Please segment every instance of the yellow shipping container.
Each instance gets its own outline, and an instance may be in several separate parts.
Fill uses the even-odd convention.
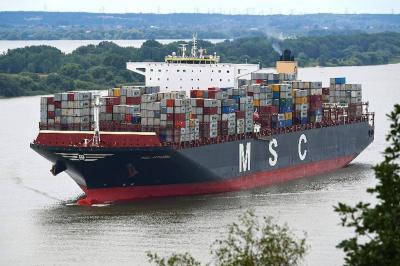
[[[253,105],[256,106],[260,106],[260,100],[258,99],[254,99],[253,101]]]
[[[308,100],[307,98],[309,97],[296,97],[295,100],[295,104],[305,104],[309,101]]]
[[[285,120],[292,120],[292,112],[286,112],[285,115]]]
[[[113,96],[116,97],[120,97],[121,95],[121,93],[120,88],[113,88]]]
[[[277,92],[281,91],[280,90],[280,85],[278,84],[273,84],[272,87],[272,91]]]

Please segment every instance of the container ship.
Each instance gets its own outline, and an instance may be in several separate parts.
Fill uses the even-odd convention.
[[[29,146],[52,163],[51,172],[54,176],[65,171],[81,188],[86,195],[77,202],[82,205],[127,201],[155,197],[180,196],[227,192],[255,188],[328,172],[346,166],[374,140],[374,113],[368,111],[368,103],[362,102],[362,89],[360,84],[349,84],[344,77],[330,78],[328,87],[323,87],[321,82],[300,81],[297,76],[297,64],[289,50],[285,50],[276,65],[276,73],[269,73],[255,65],[246,64],[240,65],[219,63],[219,57],[197,51],[195,39],[191,55],[185,56],[185,45],[180,55],[174,54],[167,56],[164,63],[127,63],[127,68],[141,73],[146,76],[146,86],[125,86],[109,89],[106,96],[97,91],[74,91],[41,97],[41,117],[38,136]]]

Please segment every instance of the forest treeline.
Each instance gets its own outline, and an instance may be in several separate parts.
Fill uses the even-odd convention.
[[[0,96],[9,97],[27,95],[34,95],[71,90],[103,89],[122,84],[134,84],[144,81],[142,77],[126,69],[126,61],[163,61],[165,56],[178,49],[180,41],[164,45],[154,40],[147,40],[140,48],[128,47],[121,47],[112,42],[102,42],[97,45],[81,46],[68,55],[53,47],[47,46],[33,46],[9,50],[6,54],[0,55]],[[198,46],[207,49],[208,53],[217,53],[221,58],[221,62],[244,63],[259,63],[264,67],[271,67],[279,57],[279,50],[290,48],[299,62],[300,66],[337,66],[386,64],[400,61],[400,33],[388,32],[384,33],[370,34],[361,33],[350,35],[333,35],[314,37],[303,37],[294,39],[278,40],[267,36],[243,38],[221,42],[216,44],[200,40]]]

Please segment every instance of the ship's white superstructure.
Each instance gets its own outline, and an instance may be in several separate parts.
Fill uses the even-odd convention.
[[[176,90],[201,89],[212,87],[237,87],[237,79],[243,76],[260,69],[259,64],[243,64],[219,63],[219,56],[215,55],[207,55],[204,49],[197,49],[196,39],[193,37],[193,45],[190,56],[186,56],[186,45],[181,45],[181,55],[172,54],[165,57],[165,62],[127,62],[127,69],[144,76],[146,86],[159,86],[162,91]]]

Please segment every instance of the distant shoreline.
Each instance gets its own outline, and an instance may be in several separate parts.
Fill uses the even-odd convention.
[[[59,39],[61,40],[0,40],[0,54],[6,53],[8,49],[13,49],[22,48],[27,46],[48,45],[54,47],[58,49],[62,52],[67,54],[72,52],[79,47],[92,44],[97,45],[101,42],[105,41],[112,42],[122,47],[130,47],[139,48],[148,39],[127,39],[105,40],[88,40],[84,39],[80,40],[65,40]],[[154,39],[162,44],[168,44],[177,41],[190,41],[190,39]],[[226,39],[203,39],[215,44],[216,43],[222,42]]]

